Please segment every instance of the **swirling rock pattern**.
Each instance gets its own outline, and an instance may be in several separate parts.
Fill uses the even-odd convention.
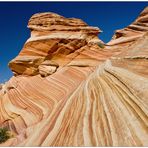
[[[6,142],[0,145],[5,146],[148,146],[148,71],[148,35],[147,31],[148,27],[148,6],[134,22],[126,28],[116,32],[111,41],[106,46],[96,35],[101,32],[99,28],[89,26],[80,19],[70,18],[65,18],[57,14],[51,13],[41,13],[33,15],[29,21],[28,27],[31,29],[31,37],[28,39],[19,55],[8,64],[15,75],[7,82],[1,86],[0,95],[0,126],[9,128],[14,136]]]
[[[12,70],[15,74],[16,75],[37,75],[39,72],[39,65],[46,60],[50,60],[52,62],[57,63],[60,67],[58,68],[60,68],[66,65],[74,59],[78,55],[81,50],[85,50],[84,47],[89,49],[90,45],[95,44],[102,42],[97,36],[97,34],[102,31],[99,28],[95,27],[90,27],[80,19],[70,18],[69,19],[53,13],[39,13],[41,14],[37,14],[33,15],[29,21],[28,26],[31,30],[31,37],[28,39],[19,55],[9,63],[9,65]],[[84,58],[88,58],[89,55],[84,56]]]

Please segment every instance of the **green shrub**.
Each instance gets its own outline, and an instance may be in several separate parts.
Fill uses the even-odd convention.
[[[8,129],[6,128],[0,128],[0,143],[2,143],[6,141],[10,138],[10,134]]]
[[[100,48],[104,48],[105,47],[104,44],[103,44],[99,42],[98,45]]]

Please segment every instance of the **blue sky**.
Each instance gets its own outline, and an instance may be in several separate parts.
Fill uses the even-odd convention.
[[[79,18],[83,20],[90,25],[99,27],[103,32],[99,36],[104,42],[108,42],[111,38],[115,30],[120,29],[125,27],[135,20],[135,19],[139,14],[148,4],[147,2],[0,2],[0,83],[1,83],[9,79],[12,75],[12,73],[8,67],[8,62],[16,56],[17,56],[21,49],[22,49],[23,45],[27,39],[30,35],[30,31],[27,27],[28,20],[34,13],[43,12],[53,12],[57,13],[66,17],[72,17]]]

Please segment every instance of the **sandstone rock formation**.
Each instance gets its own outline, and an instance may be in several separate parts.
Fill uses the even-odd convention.
[[[24,46],[18,57],[17,57],[10,62],[9,65],[13,72],[17,75],[23,74],[24,75],[36,75],[40,73],[39,66],[43,62],[47,60],[53,63],[57,63],[60,67],[60,68],[70,63],[73,58],[78,55],[80,51],[78,50],[83,50],[82,47],[83,47],[101,42],[102,41],[97,38],[97,34],[102,31],[99,28],[95,27],[90,27],[85,23],[82,20],[73,18],[68,19],[56,14],[52,13],[39,13],[41,14],[36,14],[31,17],[28,24],[28,28],[30,28],[31,32],[31,36],[27,41]],[[51,69],[51,71],[56,71],[54,70],[58,67],[57,66],[53,68],[49,67],[47,69]],[[85,56],[83,56],[87,58],[89,57]],[[88,48],[90,47],[85,47]]]
[[[14,135],[11,139],[0,145],[7,146],[148,146],[148,69],[148,6],[133,23],[126,28],[117,31],[110,42],[106,45],[96,36],[101,32],[99,28],[89,26],[80,19],[68,18],[52,13],[41,13],[33,15],[29,21],[28,27],[31,29],[31,36],[27,41],[18,56],[8,64],[15,75],[4,85],[0,91],[0,126],[8,127]],[[103,43],[105,46],[98,46]]]
[[[147,20],[148,16],[148,7],[146,7],[141,13],[137,19],[130,25],[123,29],[117,30],[116,31],[113,37],[112,36],[112,40],[108,43],[106,44],[109,45],[107,48],[115,51],[116,49],[117,54],[122,50],[124,51],[126,47],[128,50],[128,46],[132,45],[134,41],[138,40],[141,37],[147,32],[148,32],[148,24]]]

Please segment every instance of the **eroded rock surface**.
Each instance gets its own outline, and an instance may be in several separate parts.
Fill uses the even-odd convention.
[[[33,15],[29,21],[28,26],[31,30],[31,36],[27,41],[18,56],[9,63],[10,67],[15,74],[2,88],[0,92],[0,126],[6,126],[16,135],[3,144],[3,146],[148,146],[148,69],[148,35],[147,31],[148,21],[148,6],[133,23],[124,29],[117,31],[110,42],[106,45],[96,36],[101,32],[99,28],[89,26],[80,19],[70,18],[69,19],[54,13],[41,13]]]
[[[148,7],[146,7],[140,14],[134,22],[125,28],[124,29],[116,30],[116,31],[111,41],[106,44],[109,45],[107,48],[117,52],[117,55],[122,50],[128,49],[129,46],[133,44],[133,42],[134,42],[140,38],[147,32],[148,32]]]
[[[32,16],[30,20],[29,19],[28,27],[31,31],[31,36],[27,41],[24,46],[22,50],[17,57],[10,62],[9,65],[13,72],[17,75],[36,75],[41,72],[39,72],[42,66],[40,66],[41,63],[46,60],[51,61],[56,63],[61,67],[65,66],[68,63],[79,54],[80,50],[84,47],[89,49],[89,45],[94,44],[101,42],[102,42],[96,35],[102,31],[99,28],[95,27],[91,27],[86,24],[82,20],[73,18],[65,18],[62,16],[52,13],[39,13],[41,14],[36,14]],[[56,70],[50,70],[54,72]]]

